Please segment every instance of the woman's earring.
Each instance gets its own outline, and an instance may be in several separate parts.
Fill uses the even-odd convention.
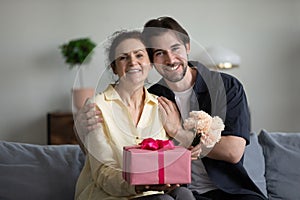
[[[112,75],[112,79],[114,83],[118,83],[119,81],[119,76],[117,74],[113,73]]]

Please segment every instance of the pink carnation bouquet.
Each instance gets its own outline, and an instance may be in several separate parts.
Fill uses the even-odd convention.
[[[196,134],[201,134],[201,138],[200,140],[203,145],[208,148],[210,148],[214,146],[221,138],[221,133],[224,129],[225,126],[221,118],[217,116],[211,117],[210,115],[203,111],[191,111],[189,114],[189,118],[185,119],[183,125],[185,130],[194,130]]]

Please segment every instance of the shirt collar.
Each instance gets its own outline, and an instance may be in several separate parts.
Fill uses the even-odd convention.
[[[113,85],[109,85],[104,94],[105,95],[105,99],[111,101],[117,100],[122,101],[122,100],[117,92],[114,88]],[[144,86],[145,96],[145,104],[148,103],[153,103],[158,104],[158,102],[155,95],[151,95],[145,87]]]
[[[206,72],[207,74],[209,70],[204,66],[200,63],[195,61],[189,61],[189,63],[188,63],[190,67],[195,67],[197,71],[196,79],[195,82],[194,87],[194,91],[200,93],[200,92],[204,92],[208,91],[207,85],[206,84],[203,78],[203,76],[205,76]]]

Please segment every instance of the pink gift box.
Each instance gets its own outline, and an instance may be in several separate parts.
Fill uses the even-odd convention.
[[[164,149],[156,150],[151,150],[141,149],[137,146],[132,146],[128,147],[123,147],[123,178],[132,185],[140,185],[163,184],[186,184],[191,182],[191,152],[185,148],[177,146],[173,149],[163,150]]]

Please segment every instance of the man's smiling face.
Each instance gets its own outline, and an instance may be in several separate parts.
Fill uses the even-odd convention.
[[[167,31],[159,35],[150,38],[151,48],[153,48],[153,61],[158,72],[167,80],[171,82],[176,82],[182,80],[186,73],[188,65],[187,56],[190,50],[189,44],[184,44],[177,36],[173,31]]]

